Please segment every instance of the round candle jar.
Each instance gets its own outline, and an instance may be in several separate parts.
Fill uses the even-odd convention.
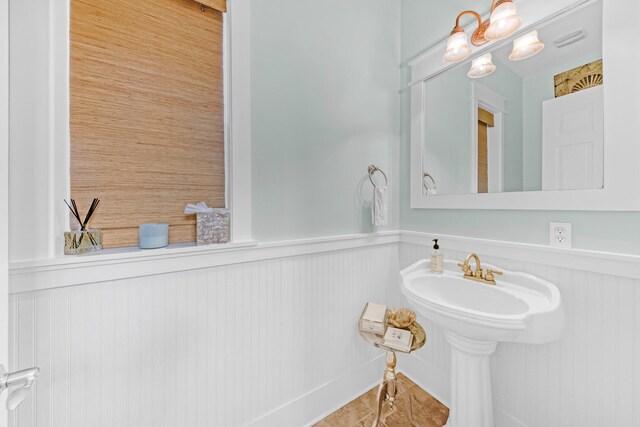
[[[139,247],[142,249],[149,249],[166,247],[168,245],[169,237],[169,224],[139,224]]]

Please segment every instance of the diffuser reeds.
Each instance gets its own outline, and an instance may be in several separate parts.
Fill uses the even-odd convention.
[[[101,234],[100,230],[87,230],[87,226],[93,215],[100,201],[99,199],[94,198],[90,207],[82,221],[75,199],[70,199],[70,203],[64,200],[72,214],[77,221],[80,227],[80,231],[65,232],[65,254],[78,254],[91,252],[102,249],[101,238]],[[86,235],[90,242],[83,242]]]

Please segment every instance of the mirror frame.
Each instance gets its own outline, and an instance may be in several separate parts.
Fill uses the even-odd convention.
[[[410,207],[424,209],[480,209],[545,210],[620,211],[640,211],[640,111],[640,77],[634,77],[636,70],[640,70],[640,51],[635,44],[639,34],[636,17],[640,10],[637,0],[601,0],[603,4],[603,58],[605,73],[604,106],[604,189],[549,191],[530,191],[495,193],[434,195],[426,196],[423,191],[423,144],[425,137],[424,107],[426,102],[425,83],[457,65],[444,63],[441,58],[447,44],[445,40],[409,62],[411,77],[409,85],[411,102],[410,197]],[[514,38],[540,27],[563,14],[593,3],[598,0],[521,0],[517,2],[519,16],[523,17],[523,24],[519,31],[508,39],[489,43],[473,50],[470,60],[501,45],[512,42]],[[473,32],[474,24],[465,29],[469,35]]]

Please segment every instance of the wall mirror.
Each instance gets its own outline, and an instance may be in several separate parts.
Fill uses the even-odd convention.
[[[550,22],[513,42],[493,49],[475,59],[463,62],[425,83],[425,136],[423,144],[424,186],[426,195],[479,193],[511,191],[562,190],[603,188],[603,135],[602,3],[599,1]],[[520,60],[518,56],[533,55]]]
[[[440,44],[411,62],[412,143],[411,207],[491,209],[560,209],[609,210],[613,205],[595,205],[598,199],[611,200],[614,193],[620,198],[625,185],[618,185],[621,170],[629,163],[623,160],[613,168],[607,166],[608,161],[624,154],[624,142],[614,136],[615,132],[625,133],[630,129],[605,130],[606,119],[615,117],[622,106],[618,101],[623,93],[618,81],[610,91],[608,71],[619,74],[624,48],[619,45],[609,51],[604,41],[608,27],[606,7],[614,8],[612,0],[562,1],[556,2],[523,0],[517,3],[524,24],[511,37],[474,48],[468,58],[455,63],[442,55],[451,50],[451,41]],[[629,201],[615,199],[616,210],[638,210],[638,196]],[[470,25],[465,34],[471,34],[477,25]],[[632,78],[627,68],[627,81]]]

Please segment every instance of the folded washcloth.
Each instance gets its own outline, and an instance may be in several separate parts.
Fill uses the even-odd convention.
[[[376,186],[374,190],[374,194],[372,206],[372,219],[373,225],[378,226],[383,226],[387,225],[388,219],[388,207],[387,186]]]

